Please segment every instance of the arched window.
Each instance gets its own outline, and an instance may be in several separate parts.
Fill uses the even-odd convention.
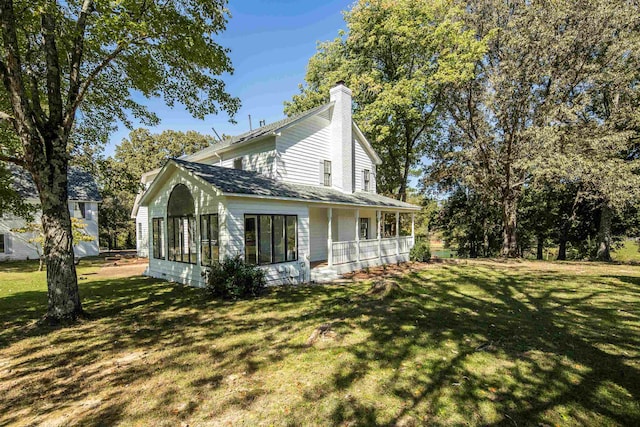
[[[170,195],[167,206],[168,234],[169,260],[194,264],[196,263],[196,235],[195,212],[195,205],[194,200],[188,188],[182,184],[178,184],[173,189]]]

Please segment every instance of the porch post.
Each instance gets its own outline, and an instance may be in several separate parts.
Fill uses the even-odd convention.
[[[359,222],[359,208],[355,208],[355,229],[356,251],[356,259],[358,263],[360,260],[360,243]]]
[[[377,209],[376,213],[377,219],[377,236],[378,246],[377,244],[378,250],[378,256],[380,263],[381,261],[381,222],[382,224],[381,217],[381,211]]]
[[[415,213],[412,212],[411,217],[411,228],[412,246],[416,245],[415,244]]]
[[[328,208],[328,237],[327,241],[328,249],[328,266],[331,267],[333,263],[332,258],[332,208]]]
[[[399,218],[400,212],[398,211],[396,211],[396,255],[399,255],[400,251],[399,250]]]

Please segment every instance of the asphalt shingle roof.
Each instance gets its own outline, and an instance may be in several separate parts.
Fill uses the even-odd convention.
[[[171,159],[178,165],[214,186],[224,193],[229,194],[240,194],[271,198],[288,198],[306,201],[347,204],[364,206],[413,209],[417,209],[420,207],[394,199],[368,192],[356,192],[348,195],[332,188],[311,186],[287,183],[272,179],[253,171],[240,170],[176,159]]]
[[[101,201],[102,199],[98,190],[98,187],[92,175],[84,170],[74,167],[70,167],[68,171],[68,196],[70,200],[91,201]],[[12,185],[14,190],[16,190],[21,197],[37,199],[39,198],[36,186],[28,172],[19,166],[12,164],[4,164],[12,175]]]

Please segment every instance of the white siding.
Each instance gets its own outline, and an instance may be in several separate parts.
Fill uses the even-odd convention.
[[[24,219],[7,215],[0,218],[0,234],[5,234],[5,245],[9,250],[4,253],[0,253],[0,261],[5,260],[15,260],[38,259],[38,251],[34,245],[28,242],[32,235],[24,233],[16,233],[10,230],[24,227],[27,223]],[[87,219],[83,220],[86,225],[84,232],[95,239],[89,242],[79,242],[74,245],[74,252],[75,256],[80,258],[90,256],[96,256],[99,254],[98,237],[98,211],[96,202],[85,202],[85,210]],[[39,224],[41,215],[38,211],[34,216],[34,221]],[[69,202],[71,208],[74,202]],[[72,215],[75,213],[70,209]]]
[[[265,140],[250,144],[246,146],[241,146],[231,151],[221,154],[221,159],[215,155],[200,162],[202,163],[216,165],[229,168],[233,168],[233,160],[238,157],[243,157],[243,169],[257,172],[272,178],[276,178],[276,160],[277,154],[275,148],[275,138],[270,138]]]
[[[277,137],[276,146],[279,157],[277,169],[278,179],[289,182],[315,186],[320,185],[319,178],[319,166],[322,160],[331,160],[329,121],[320,117],[315,116],[305,120],[287,129],[283,130],[281,136]]]
[[[320,261],[327,260],[328,256],[328,247],[327,243],[328,235],[328,213],[326,208],[309,208],[310,259],[310,261]]]
[[[149,257],[149,233],[148,208],[145,206],[140,206],[136,218],[136,243],[137,255],[141,257]]]
[[[204,286],[204,280],[202,276],[201,257],[199,241],[200,231],[200,214],[219,213],[220,239],[221,243],[220,252],[222,258],[226,249],[224,243],[229,239],[225,222],[226,215],[224,207],[224,197],[216,195],[215,188],[208,186],[204,186],[194,178],[181,171],[176,171],[170,177],[157,191],[155,196],[148,206],[148,229],[152,229],[152,218],[164,218],[164,226],[163,232],[165,245],[168,244],[166,208],[170,193],[175,185],[181,183],[187,186],[191,192],[195,202],[197,248],[196,264],[189,264],[167,260],[168,251],[165,247],[165,259],[154,259],[153,254],[153,240],[149,239],[149,267],[146,273],[150,276],[196,286]]]
[[[370,172],[370,192],[375,193],[376,191],[375,166],[369,155],[364,149],[358,138],[355,138],[354,145],[355,183],[355,191],[364,191],[364,187],[363,170],[368,169]]]
[[[298,215],[298,261],[263,266],[269,284],[294,283],[303,278],[308,260],[309,236],[309,211],[306,204],[257,199],[233,198],[227,198],[228,253],[232,255],[239,255],[244,256],[244,214],[273,214]]]

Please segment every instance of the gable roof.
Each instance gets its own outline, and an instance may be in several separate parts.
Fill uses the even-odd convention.
[[[203,181],[214,186],[225,195],[232,196],[241,196],[331,204],[339,204],[355,206],[393,208],[407,210],[419,210],[420,207],[391,198],[368,192],[359,192],[347,194],[331,188],[287,183],[275,180],[255,172],[191,162],[179,159],[172,159],[167,162],[156,179],[161,176],[169,164],[173,164]],[[142,197],[140,204],[144,204],[146,198],[154,186],[153,183]]]
[[[68,196],[69,200],[89,201],[101,201],[102,199],[98,190],[98,187],[92,175],[88,172],[76,167],[69,167],[68,172]],[[23,168],[14,164],[6,163],[3,165],[11,172],[12,178],[12,187],[21,197],[29,199],[39,199],[37,188],[30,174]]]
[[[331,102],[303,112],[263,126],[226,139],[191,155],[181,157],[185,160],[195,161],[197,159],[205,158],[209,155],[226,149],[235,145],[273,135],[296,123],[314,115],[321,113],[332,107],[335,103]]]

